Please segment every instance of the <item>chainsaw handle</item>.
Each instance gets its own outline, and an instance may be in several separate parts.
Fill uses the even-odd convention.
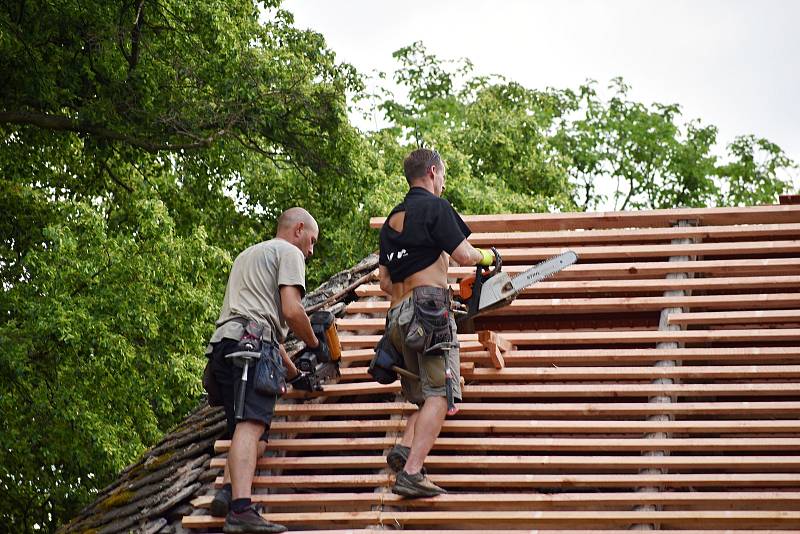
[[[481,278],[485,280],[501,271],[503,262],[498,250],[494,247],[490,247],[495,259],[491,266],[483,266],[479,264],[476,265],[476,278]]]
[[[491,273],[491,275],[497,274],[501,271],[503,262],[500,254],[496,247],[491,247],[491,251],[493,252],[495,259],[494,265],[495,269]]]

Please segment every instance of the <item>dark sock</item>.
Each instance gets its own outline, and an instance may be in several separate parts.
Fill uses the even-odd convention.
[[[231,483],[227,483],[223,485],[222,490],[227,490],[227,491],[232,493],[232,485]]]
[[[240,513],[244,511],[251,506],[251,498],[242,498],[240,499],[236,499],[232,500],[230,510],[236,513]]]

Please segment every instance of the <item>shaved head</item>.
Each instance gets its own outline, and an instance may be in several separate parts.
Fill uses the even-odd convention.
[[[301,222],[305,225],[315,230],[318,230],[318,226],[315,220],[308,211],[300,207],[292,207],[283,212],[278,219],[278,232],[290,230],[296,225]]]
[[[318,224],[308,211],[299,207],[292,207],[281,214],[278,220],[276,237],[287,241],[298,247],[307,259],[313,255],[313,250],[319,235],[319,231]]]

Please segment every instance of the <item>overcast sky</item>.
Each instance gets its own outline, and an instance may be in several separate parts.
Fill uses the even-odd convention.
[[[349,62],[365,73],[375,70],[391,73],[395,67],[391,52],[420,39],[430,52],[444,59],[469,57],[479,74],[500,74],[531,88],[574,88],[591,77],[604,87],[611,78],[621,75],[631,87],[631,98],[647,103],[680,103],[685,120],[696,118],[719,127],[718,141],[726,144],[739,134],[756,134],[777,143],[796,161],[800,163],[800,106],[798,97],[800,44],[800,1],[790,0],[557,0],[496,0],[492,1],[456,0],[285,0],[284,7],[295,14],[297,27],[311,28],[323,34],[339,61]]]

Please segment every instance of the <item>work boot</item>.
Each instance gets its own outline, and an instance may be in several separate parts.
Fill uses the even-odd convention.
[[[232,491],[229,486],[224,486],[223,488],[217,491],[210,505],[210,512],[212,516],[221,517],[226,517],[228,514],[232,497]]]
[[[275,534],[285,532],[288,528],[279,524],[268,521],[261,517],[251,506],[240,512],[234,512],[232,509],[227,515],[223,527],[224,534]]]
[[[402,471],[408,458],[410,452],[410,448],[396,443],[389,452],[386,459],[388,465],[394,472],[398,473]]]
[[[416,474],[409,474],[404,471],[400,471],[392,488],[393,493],[412,498],[433,497],[438,495],[447,493],[447,491],[431,482],[427,477],[424,471]]]

